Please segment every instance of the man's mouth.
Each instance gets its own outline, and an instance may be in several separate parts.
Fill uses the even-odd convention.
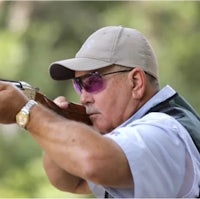
[[[93,117],[97,117],[95,116],[99,114],[97,113],[89,113],[88,115],[90,119],[95,118]]]
[[[92,107],[87,106],[85,107],[86,109],[87,116],[88,114],[89,116],[97,113],[97,111],[95,111]]]
[[[89,117],[94,115],[98,113],[87,113]]]

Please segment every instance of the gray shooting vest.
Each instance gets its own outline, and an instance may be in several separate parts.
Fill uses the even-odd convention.
[[[152,112],[162,112],[167,114],[174,118],[186,128],[192,139],[195,145],[199,152],[200,152],[200,118],[199,116],[188,102],[182,97],[178,94],[176,93],[175,95],[159,104],[151,108],[147,113]]]

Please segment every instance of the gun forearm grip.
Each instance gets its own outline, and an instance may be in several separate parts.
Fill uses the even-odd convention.
[[[51,100],[44,95],[36,91],[35,100],[43,105],[48,108],[54,111],[60,115],[61,115],[66,118],[69,119],[82,122],[89,125],[93,124],[91,122],[91,121],[86,113],[85,108],[84,106],[77,104],[73,103],[69,103],[68,108],[66,109],[62,109],[58,106]]]

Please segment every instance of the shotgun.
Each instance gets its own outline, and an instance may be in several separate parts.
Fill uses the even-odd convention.
[[[86,113],[85,107],[79,104],[70,102],[67,109],[62,109],[57,105],[50,99],[46,96],[40,92],[39,93],[39,88],[35,88],[28,84],[28,83],[21,81],[16,81],[10,80],[0,79],[0,81],[2,81],[10,83],[14,85],[24,92],[24,94],[30,99],[32,99],[36,101],[46,107],[52,110],[58,114],[68,119],[69,119],[85,123],[85,124],[92,125],[91,121]]]

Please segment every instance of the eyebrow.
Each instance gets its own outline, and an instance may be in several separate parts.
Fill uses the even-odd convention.
[[[83,75],[76,77],[72,78],[74,79],[78,79],[87,77],[93,73],[96,73],[94,72],[99,73],[98,71],[91,71]]]

